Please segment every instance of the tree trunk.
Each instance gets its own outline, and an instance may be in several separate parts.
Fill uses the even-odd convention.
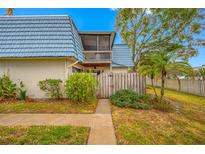
[[[166,72],[163,70],[161,74],[161,94],[160,101],[162,101],[164,94],[164,86],[165,82]]]
[[[139,54],[138,64],[139,63],[140,63],[142,59],[142,53],[140,49],[138,54]]]
[[[134,58],[136,56],[133,54],[132,62],[134,66],[133,67],[133,72],[136,72],[136,66]]]
[[[133,38],[131,47],[132,51],[132,61],[134,66],[133,67],[133,72],[136,72],[136,65],[135,61],[136,53],[135,54],[136,50],[136,29],[134,35],[133,33]]]
[[[139,63],[141,62],[142,56],[141,50],[139,50],[138,53],[137,60],[135,64],[135,68],[137,69]]]
[[[156,91],[155,86],[154,88],[153,78],[151,78],[151,84],[154,91],[156,97],[158,97]]]
[[[181,82],[179,78],[179,77],[176,76],[176,78],[178,82],[178,91],[181,91]]]

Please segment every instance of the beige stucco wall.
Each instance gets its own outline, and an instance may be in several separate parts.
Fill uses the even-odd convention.
[[[113,73],[128,73],[128,68],[126,67],[113,67],[112,70]]]
[[[80,64],[79,63],[78,61],[74,59],[68,58],[68,60],[67,58],[65,62],[66,64],[65,65],[66,69],[65,73],[66,77],[69,73],[72,73],[72,67],[74,67],[80,69],[84,71],[85,68],[83,68],[85,67]]]
[[[84,70],[84,71],[89,69],[89,67],[84,67],[81,65],[77,63],[75,59],[67,58],[68,59],[62,58],[41,58],[37,59],[8,59],[0,60],[0,76],[4,74],[8,74],[12,80],[18,84],[19,84],[19,80],[23,81],[26,87],[28,96],[32,98],[46,98],[45,93],[40,90],[38,86],[38,82],[47,78],[58,79],[65,81],[66,80],[69,73],[72,73],[72,68],[73,66],[80,69]],[[126,73],[128,72],[128,68],[122,67],[113,67],[111,72],[118,73]],[[110,72],[110,67],[108,66],[106,67],[97,67],[97,69],[100,69],[104,71],[104,73]],[[63,85],[62,88],[63,90]]]
[[[46,97],[44,93],[44,92],[41,91],[37,85],[40,80],[43,80],[47,78],[60,79],[65,80],[63,79],[67,78],[67,74],[69,71],[71,67],[69,67],[73,62],[73,61],[69,59],[64,59],[56,58],[54,59],[26,59],[28,60],[22,59],[17,59],[1,60],[0,63],[0,74],[1,74],[5,73],[9,75],[12,80],[17,83],[19,83],[19,79],[24,82],[25,85],[28,92],[28,96],[34,98],[44,98]]]
[[[112,69],[111,71],[109,66],[101,67],[97,66],[96,69],[103,70],[103,73],[113,72],[114,73],[128,73],[128,67],[112,67]],[[85,70],[90,70],[94,69],[94,67],[86,67]]]

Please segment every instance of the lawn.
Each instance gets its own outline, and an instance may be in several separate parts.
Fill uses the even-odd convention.
[[[194,105],[202,107],[205,107],[205,97],[201,96],[194,95],[182,92],[180,92],[168,89],[165,89],[165,97],[167,97],[174,100],[178,101],[184,104],[190,105]],[[152,91],[151,87],[148,87],[146,91],[148,95],[149,94],[154,94],[153,89]],[[156,90],[159,95],[160,92],[160,88],[156,87]]]
[[[173,91],[175,90],[170,90],[166,89],[165,92],[165,97],[170,99],[176,101],[176,103],[178,103],[180,111],[180,113],[187,117],[188,118],[192,120],[194,120],[198,121],[202,123],[205,123],[205,97],[189,94],[181,92]],[[154,94],[153,90],[152,89],[148,87],[147,90],[147,94]],[[159,94],[160,90],[159,88],[156,88],[157,93]]]
[[[180,115],[174,113],[170,113],[162,112],[152,109],[153,110],[140,110],[124,108],[121,108],[113,106],[112,109],[112,113],[115,130],[118,144],[205,144],[205,125],[199,122],[192,120]]]
[[[23,144],[32,145],[40,145],[59,144],[70,144],[79,145],[86,144],[87,142],[88,137],[89,133],[89,128],[82,127],[64,126],[0,126],[0,144],[3,145],[11,144],[12,145],[25,145]]]
[[[140,110],[127,108],[123,108],[112,106],[112,115],[118,144],[205,144],[205,97],[202,97],[174,91],[170,90],[165,90],[165,95],[166,97],[175,101],[180,105],[179,113],[171,112],[162,112],[154,109],[146,110]],[[147,89],[147,94],[153,94],[152,89]],[[156,90],[159,92],[159,89]]]
[[[31,100],[33,101],[24,102],[18,101],[10,102],[12,101],[0,103],[0,113],[94,113],[97,105],[97,101],[94,101],[86,103],[81,103],[71,102],[67,100],[54,100],[50,101],[46,100],[41,100],[35,101],[37,100]]]

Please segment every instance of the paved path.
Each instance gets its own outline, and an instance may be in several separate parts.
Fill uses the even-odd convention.
[[[88,140],[88,144],[116,144],[116,139],[114,130],[112,120],[111,111],[110,107],[109,100],[105,99],[100,99],[98,103],[97,110],[96,108],[96,113],[93,115],[96,116],[95,121],[94,119],[93,128],[91,125],[91,130],[90,135]]]
[[[15,125],[65,125],[82,126],[89,127],[91,128],[90,135],[88,140],[88,144],[116,144],[116,139],[113,126],[110,107],[109,100],[105,99],[101,99],[98,103],[97,109],[95,114],[0,114],[0,125],[10,126],[10,125],[14,126]]]

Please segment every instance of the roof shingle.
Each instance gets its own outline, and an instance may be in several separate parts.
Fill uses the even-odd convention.
[[[114,44],[112,51],[112,66],[115,67],[132,67],[133,65],[132,60],[131,51],[128,45],[126,44]]]
[[[84,57],[82,52],[83,48],[82,46],[80,37],[76,28],[72,20],[69,16],[17,16],[0,16],[0,57],[3,58],[26,57],[65,57],[70,56],[74,57],[80,61],[84,61]]]

